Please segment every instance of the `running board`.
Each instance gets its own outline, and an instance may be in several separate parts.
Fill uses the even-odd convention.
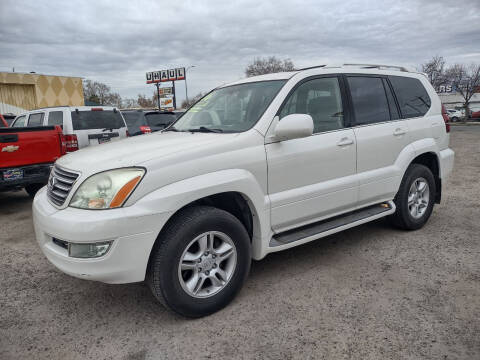
[[[274,235],[270,241],[269,247],[272,248],[299,242],[304,243],[313,240],[371,221],[394,213],[396,208],[392,200],[357,210],[331,218],[290,230]]]

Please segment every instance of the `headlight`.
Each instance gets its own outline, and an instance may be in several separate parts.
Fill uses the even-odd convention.
[[[84,181],[77,190],[70,202],[69,206],[78,208],[89,209],[104,209],[121,207],[135,188],[145,174],[145,170],[140,168],[124,168],[104,172],[93,175]]]

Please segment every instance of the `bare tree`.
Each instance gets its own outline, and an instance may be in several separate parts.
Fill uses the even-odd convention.
[[[273,56],[266,58],[255,58],[253,62],[246,67],[245,71],[245,75],[248,77],[259,75],[286,71],[290,71],[294,70],[294,66],[293,62],[289,59],[281,60]]]
[[[135,108],[139,106],[137,101],[136,99],[128,98],[122,100],[122,105],[121,107],[125,109],[130,108]]]
[[[187,100],[182,101],[181,105],[182,109],[187,109],[193,105],[195,103],[201,98],[205,95],[200,92],[195,96],[193,98],[189,98],[187,102]]]
[[[445,84],[446,80],[445,73],[445,61],[443,57],[437,55],[427,62],[421,65],[422,72],[426,73],[430,82],[437,91],[438,87]]]
[[[149,97],[143,94],[138,94],[137,102],[140,107],[145,108],[154,108],[158,106],[157,101],[157,97],[155,92],[154,90],[153,96]]]
[[[480,87],[480,64],[473,64],[468,65],[460,64],[456,64],[448,68],[445,75],[447,80],[458,93],[463,97],[464,101],[465,115],[468,120],[470,113],[469,108],[470,100],[474,94],[474,93],[478,91],[478,87]]]
[[[98,82],[89,80],[83,80],[83,87],[84,97],[87,101],[91,101],[103,105],[107,105],[121,107],[121,96],[117,93],[111,92],[111,88],[107,85],[103,83]]]

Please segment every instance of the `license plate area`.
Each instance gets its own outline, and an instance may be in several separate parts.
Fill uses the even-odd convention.
[[[117,132],[112,132],[110,133],[106,133],[90,134],[88,135],[88,139],[91,140],[95,140],[95,138],[98,142],[98,144],[102,144],[108,142],[110,142],[112,138],[119,137],[119,133]]]
[[[3,170],[3,173],[2,177],[4,181],[12,181],[19,180],[24,178],[24,173],[23,169],[10,169],[6,170]]]

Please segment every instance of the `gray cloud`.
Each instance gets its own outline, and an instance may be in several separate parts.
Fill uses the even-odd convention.
[[[274,55],[291,58],[298,67],[326,63],[355,62],[375,62],[415,66],[437,54],[442,55],[450,62],[480,62],[480,2],[468,1],[306,1],[207,1],[166,2],[150,1],[99,1],[94,2],[74,1],[31,1],[1,0],[0,6],[0,70],[5,71],[14,67],[19,71],[81,76],[106,83],[125,97],[133,97],[140,93],[150,93],[154,88],[144,83],[144,72],[171,67],[197,65],[188,74],[189,94],[194,94],[242,77],[245,66],[256,56]],[[179,93],[183,94],[183,84],[179,83]]]

